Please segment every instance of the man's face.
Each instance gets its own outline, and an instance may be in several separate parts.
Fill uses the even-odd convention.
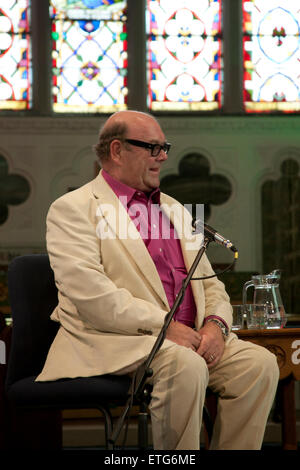
[[[160,181],[160,171],[163,162],[167,160],[167,155],[162,149],[156,157],[151,156],[151,150],[125,142],[122,145],[122,163],[120,176],[120,180],[129,186],[141,191],[148,192],[159,187]],[[159,125],[155,120],[148,116],[142,116],[129,123],[126,138],[154,144],[164,145],[166,141],[163,133]]]

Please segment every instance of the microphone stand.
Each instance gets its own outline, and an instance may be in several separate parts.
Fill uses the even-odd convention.
[[[147,406],[150,401],[151,387],[146,382],[147,378],[151,377],[153,373],[152,369],[150,367],[153,359],[162,345],[166,335],[167,329],[174,315],[184,298],[185,292],[200,261],[209,243],[214,239],[210,236],[205,236],[203,244],[198,252],[188,273],[182,284],[181,290],[179,292],[171,309],[165,317],[163,326],[146,361],[139,366],[135,372],[128,392],[129,396],[123,412],[119,418],[110,438],[108,440],[109,444],[113,447],[120,434],[124,422],[131,408],[134,397],[140,404],[140,414],[142,435],[139,435],[140,446],[142,450],[145,450],[147,446]]]

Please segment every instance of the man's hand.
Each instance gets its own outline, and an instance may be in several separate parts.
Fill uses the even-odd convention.
[[[217,324],[213,322],[207,322],[198,332],[201,336],[201,342],[199,347],[196,352],[203,357],[207,363],[209,369],[217,364],[220,360],[223,354],[225,346],[223,335],[221,330]]]
[[[201,334],[189,327],[179,322],[172,321],[167,329],[166,338],[180,345],[193,349],[195,352],[199,348],[201,340]]]

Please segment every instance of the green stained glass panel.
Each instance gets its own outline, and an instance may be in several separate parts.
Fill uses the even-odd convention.
[[[294,0],[277,1],[271,0],[243,0],[243,27],[244,39],[243,43],[244,63],[244,107],[247,112],[293,112],[300,111],[300,41],[299,31],[300,15],[299,2]]]
[[[108,113],[127,108],[127,58],[126,1],[100,0],[82,0],[78,1],[66,0],[51,0],[50,14],[52,21],[52,71],[53,109],[57,112],[101,112]]]
[[[30,0],[2,0],[0,3],[0,108],[5,109],[14,110],[27,109],[31,108],[31,92],[32,72],[31,55],[30,32]]]
[[[149,108],[153,110],[200,110],[204,111],[218,109],[221,105],[222,70],[221,49],[221,1],[193,0],[147,0],[147,9],[146,13],[148,42],[148,96]]]

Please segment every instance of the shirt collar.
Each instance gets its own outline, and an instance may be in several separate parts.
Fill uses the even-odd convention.
[[[133,188],[119,181],[114,178],[102,168],[102,175],[105,180],[116,194],[118,198],[123,197],[127,197],[127,206],[130,202],[130,201],[141,193],[151,200],[152,203],[160,204],[160,190],[158,187],[149,193],[140,191]]]

